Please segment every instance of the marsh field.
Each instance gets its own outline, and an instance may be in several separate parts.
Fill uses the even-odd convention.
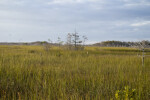
[[[114,47],[116,48],[108,47],[86,47],[85,50],[78,51],[68,50],[56,47],[51,48],[49,51],[45,51],[42,46],[0,46],[0,100],[150,100],[150,57],[146,55],[145,59],[144,66],[142,66],[142,60],[140,56],[142,52],[137,49],[133,48]],[[150,56],[150,51],[148,48],[145,53]]]

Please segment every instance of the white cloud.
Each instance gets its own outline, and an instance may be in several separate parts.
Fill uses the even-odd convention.
[[[142,21],[144,22],[140,22],[131,24],[131,26],[137,27],[141,26],[150,25],[150,21]]]
[[[150,6],[150,2],[146,0],[124,0],[126,8],[127,7],[133,7],[146,6]]]
[[[22,5],[27,1],[22,0],[0,0],[0,5]]]
[[[75,3],[80,3],[93,2],[97,2],[101,1],[102,3],[102,0],[54,0],[46,3],[51,5],[52,4],[62,4]]]
[[[145,6],[150,6],[150,3],[128,3],[130,4],[125,4],[126,7],[132,7]]]

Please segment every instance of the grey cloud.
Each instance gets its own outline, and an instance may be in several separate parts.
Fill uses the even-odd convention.
[[[20,40],[25,41],[46,40],[51,37],[54,42],[59,35],[65,40],[67,32],[73,32],[76,26],[78,31],[81,35],[88,35],[90,42],[94,41],[111,40],[127,40],[146,39],[150,39],[149,31],[150,31],[148,23],[144,23],[150,21],[150,10],[149,12],[150,6],[148,0],[113,0],[115,1],[109,0],[95,0],[94,2],[91,0],[85,1],[87,0],[78,0],[75,2],[70,2],[69,4],[67,0],[58,1],[60,2],[55,4],[53,0],[8,0],[2,0],[0,3],[0,32],[1,38],[0,36],[1,41],[7,41],[9,40],[14,41],[18,41]],[[66,3],[61,4],[62,1]]]

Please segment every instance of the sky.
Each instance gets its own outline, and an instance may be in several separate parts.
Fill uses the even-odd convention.
[[[110,40],[131,41],[150,40],[150,0],[0,0],[0,42],[25,42],[42,41],[46,41],[49,39],[56,43],[58,37],[65,41],[68,33],[74,33],[75,29],[76,29],[80,36],[84,35],[88,37],[87,43],[93,43]]]

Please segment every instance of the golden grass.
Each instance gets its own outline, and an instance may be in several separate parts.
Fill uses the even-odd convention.
[[[130,90],[135,90],[135,94],[131,97],[131,96],[126,97],[129,100],[132,98],[134,100],[150,100],[150,58],[148,57],[145,58],[145,67],[142,68],[142,63],[141,58],[137,56],[137,50],[130,48],[108,48],[92,47],[88,47],[83,51],[72,51],[59,49],[55,47],[48,52],[44,51],[43,46],[0,46],[0,99],[15,100],[76,100],[115,100],[119,98],[115,97],[117,91],[124,91],[125,86],[128,86]],[[123,94],[119,94],[120,97],[124,97]]]

